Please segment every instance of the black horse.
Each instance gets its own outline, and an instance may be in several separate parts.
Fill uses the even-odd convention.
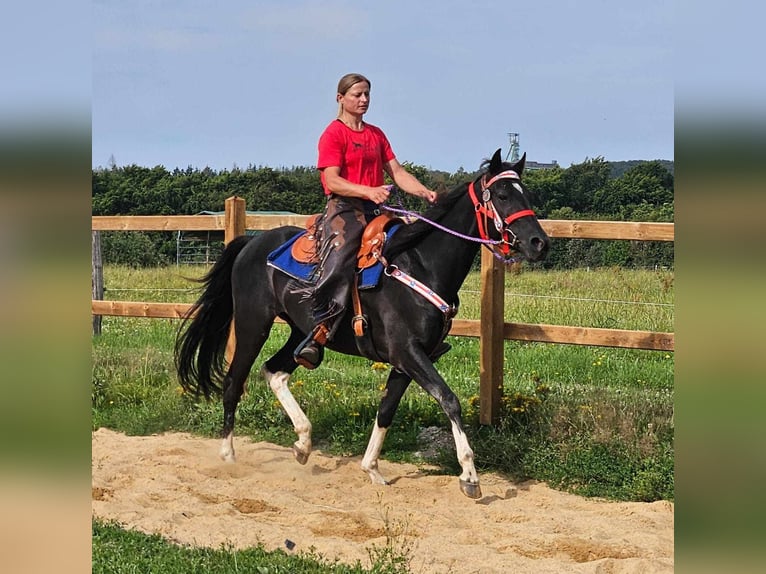
[[[458,304],[458,292],[469,271],[482,242],[502,258],[517,256],[533,261],[542,260],[548,251],[549,240],[530,207],[528,195],[520,180],[526,157],[513,165],[503,162],[498,149],[490,160],[484,162],[481,176],[446,193],[415,222],[402,226],[391,238],[383,251],[387,271],[376,288],[359,292],[367,326],[366,345],[358,345],[352,326],[352,305],[328,348],[348,355],[360,355],[392,365],[366,452],[360,465],[375,484],[388,484],[377,468],[384,438],[406,388],[413,379],[438,402],[450,420],[461,470],[460,487],[465,496],[478,499],[481,495],[473,454],[462,425],[460,402],[434,367],[434,361],[450,347],[443,342]],[[220,454],[224,460],[234,461],[233,435],[235,412],[248,375],[268,336],[277,316],[291,327],[290,337],[283,347],[262,366],[261,373],[288,414],[299,438],[292,447],[297,460],[304,465],[311,451],[311,424],[288,388],[288,380],[297,366],[292,352],[312,329],[311,301],[306,296],[305,285],[266,264],[268,255],[302,230],[295,227],[281,227],[256,236],[241,236],[230,242],[211,270],[201,280],[205,289],[181,325],[176,342],[176,365],[181,385],[190,392],[210,398],[212,393],[222,393],[224,409],[223,438]],[[225,367],[225,352],[232,320],[236,345],[227,371]],[[429,299],[407,285],[411,277],[437,294]],[[402,271],[406,280],[393,280]]]

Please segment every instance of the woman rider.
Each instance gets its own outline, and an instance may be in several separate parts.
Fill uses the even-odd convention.
[[[319,228],[320,246],[319,278],[314,288],[312,313],[315,325],[308,337],[299,345],[294,354],[296,362],[309,369],[316,368],[322,359],[324,345],[332,338],[345,311],[355,270],[355,257],[359,248],[364,227],[377,213],[377,207],[389,198],[389,188],[384,185],[384,173],[388,174],[398,188],[414,196],[420,197],[431,203],[436,201],[437,195],[404,169],[397,160],[388,140],[381,129],[362,120],[370,104],[370,82],[364,75],[351,73],[341,77],[337,87],[338,116],[327,127],[320,137],[318,145],[318,167],[327,202]]]

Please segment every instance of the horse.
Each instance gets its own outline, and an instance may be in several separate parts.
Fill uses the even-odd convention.
[[[458,293],[482,244],[503,260],[543,260],[549,248],[549,240],[530,205],[529,193],[521,181],[526,155],[513,164],[502,161],[499,148],[490,159],[483,162],[478,177],[439,195],[436,202],[390,237],[381,253],[386,270],[375,288],[358,292],[358,302],[364,310],[367,344],[360,344],[351,326],[355,311],[350,304],[338,330],[326,347],[337,352],[389,363],[391,367],[361,467],[373,484],[389,484],[377,466],[385,437],[404,392],[413,380],[437,401],[450,423],[460,467],[459,488],[469,499],[482,497],[473,453],[463,426],[460,402],[433,364],[450,346],[444,341],[459,303]],[[268,264],[269,255],[303,230],[292,225],[268,230],[256,236],[240,236],[229,242],[210,270],[200,280],[202,294],[183,319],[175,340],[175,363],[180,383],[186,391],[210,399],[213,394],[222,396],[224,413],[220,456],[224,461],[235,462],[234,438],[235,413],[249,373],[279,316],[291,330],[286,343],[262,365],[260,372],[290,418],[298,438],[292,449],[297,462],[305,465],[312,450],[311,423],[288,388],[289,378],[298,366],[292,352],[313,328],[310,297],[306,297],[306,285]],[[236,346],[226,368],[226,349],[232,323]]]

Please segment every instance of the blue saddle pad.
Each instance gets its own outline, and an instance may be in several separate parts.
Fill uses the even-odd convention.
[[[298,233],[273,251],[267,257],[267,264],[283,272],[292,278],[311,283],[315,282],[314,272],[317,265],[308,263],[301,263],[294,259],[291,254],[291,248],[294,242],[307,232],[305,230]]]
[[[305,230],[298,233],[269,254],[267,258],[267,264],[295,279],[308,283],[315,283],[317,278],[315,274],[316,264],[302,263],[294,259],[291,253],[291,247],[296,240],[307,232]],[[377,286],[383,271],[383,265],[378,263],[361,271],[359,285],[359,289],[369,289]],[[386,233],[389,239],[401,225],[397,224],[391,227]]]

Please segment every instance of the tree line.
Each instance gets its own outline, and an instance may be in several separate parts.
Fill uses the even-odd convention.
[[[191,215],[206,211],[222,211],[226,198],[236,195],[245,199],[248,211],[288,211],[300,214],[319,213],[325,205],[318,171],[312,167],[298,166],[277,169],[263,166],[216,171],[208,167],[167,170],[163,165],[151,168],[130,165],[122,167],[97,168],[92,171],[92,215]],[[600,156],[569,167],[524,172],[524,183],[533,195],[534,208],[541,219],[569,219],[617,221],[672,222],[674,217],[674,179],[672,162],[663,161],[607,162]],[[547,261],[535,265],[545,268],[619,266],[636,267],[673,266],[673,244],[666,242],[608,241],[569,239],[555,239]],[[103,234],[102,246],[105,262],[135,266],[167,265],[176,261],[176,234],[171,232],[108,232]],[[446,190],[477,177],[479,171],[467,172],[461,168],[455,173],[434,170],[406,162],[405,168],[434,190]],[[426,207],[422,201],[406,194],[400,194],[394,199],[408,209],[421,211]]]

